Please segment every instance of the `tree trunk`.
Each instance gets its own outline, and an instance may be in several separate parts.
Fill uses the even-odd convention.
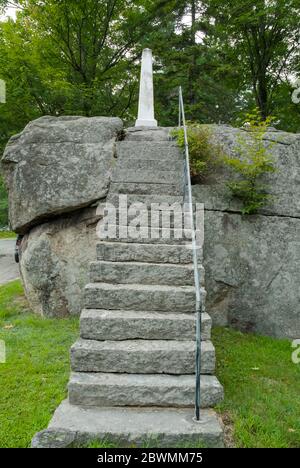
[[[269,115],[269,98],[270,100],[267,74],[267,71],[263,65],[257,75],[255,90],[255,94],[257,106],[259,109],[263,120],[266,120]]]
[[[191,43],[191,64],[189,70],[189,100],[190,105],[194,105],[196,102],[195,90],[197,73],[196,68],[196,53],[195,49],[196,43],[196,0],[191,0],[191,28],[190,32],[191,36],[190,35]],[[193,112],[191,112],[191,118],[194,118]]]

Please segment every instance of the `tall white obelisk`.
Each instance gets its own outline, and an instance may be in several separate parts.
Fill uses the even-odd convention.
[[[144,49],[142,55],[141,73],[140,82],[139,106],[138,111],[138,118],[135,124],[135,126],[157,127],[157,122],[154,117],[154,104],[153,81],[153,70],[152,53],[151,49]]]

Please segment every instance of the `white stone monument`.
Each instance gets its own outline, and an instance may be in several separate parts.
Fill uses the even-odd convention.
[[[142,56],[141,72],[140,83],[139,106],[138,111],[138,118],[134,126],[157,127],[157,122],[154,117],[154,105],[153,82],[152,59],[152,51],[149,49],[144,49]]]

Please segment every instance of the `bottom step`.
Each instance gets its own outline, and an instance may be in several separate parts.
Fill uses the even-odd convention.
[[[193,422],[193,410],[189,409],[135,408],[87,408],[71,405],[65,400],[55,412],[48,429],[37,434],[33,439],[32,448],[43,448],[68,447],[85,444],[97,440],[103,440],[115,443],[123,447],[134,445],[152,447],[224,447],[223,432],[220,422],[213,410],[202,410],[202,419],[200,423]]]

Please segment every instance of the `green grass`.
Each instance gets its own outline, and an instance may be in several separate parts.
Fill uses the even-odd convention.
[[[17,236],[17,234],[13,232],[9,231],[0,231],[0,239],[7,239],[16,238]]]
[[[78,319],[44,319],[31,313],[24,298],[20,282],[16,281],[0,287],[0,339],[5,340],[7,351],[7,364],[0,364],[0,447],[29,447],[32,436],[38,431],[46,428],[54,410],[66,395],[66,386],[69,375],[69,347],[76,339],[78,332]],[[229,426],[233,445],[239,447],[300,447],[300,365],[296,365],[291,362],[292,347],[288,341],[250,335],[222,328],[214,329],[213,339],[217,352],[217,374],[225,389],[225,400],[217,409]],[[117,446],[107,441],[93,441],[88,446],[95,448],[107,448]],[[185,447],[184,440],[181,447]]]
[[[92,441],[86,445],[76,446],[76,448],[121,448],[121,445],[119,445],[108,440],[97,440],[97,439]],[[148,439],[143,442],[138,448],[152,448],[159,447],[158,441],[154,439]],[[185,443],[184,440],[182,443],[176,446],[176,448],[207,448],[206,446],[199,441],[197,445],[189,443],[190,442]],[[137,445],[133,444],[132,445],[127,448],[137,448]]]
[[[74,342],[78,332],[78,320],[72,319],[61,320],[55,319],[44,319],[31,313],[23,296],[22,288],[19,280],[0,287],[0,339],[5,340],[7,356],[5,364],[0,364],[0,447],[29,447],[32,436],[38,431],[46,427],[54,410],[66,394],[66,386],[69,375],[69,347]]]
[[[223,328],[214,329],[213,339],[217,352],[217,374],[225,389],[225,399],[218,409],[227,419],[232,421],[235,446],[250,448],[287,448],[300,447],[300,365],[293,364],[291,360],[292,348],[289,341],[253,335],[249,335]]]

